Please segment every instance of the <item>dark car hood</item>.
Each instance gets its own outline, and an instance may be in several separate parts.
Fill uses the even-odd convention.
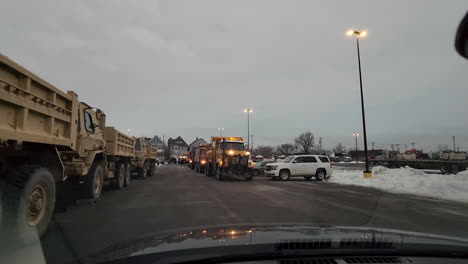
[[[114,245],[89,256],[86,262],[100,262],[109,260],[156,253],[176,251],[226,247],[268,245],[268,249],[276,251],[323,249],[370,249],[397,250],[402,248],[406,245],[439,245],[458,246],[468,249],[468,240],[459,238],[396,230],[373,228],[351,227],[327,227],[296,225],[254,226],[241,225],[243,226],[223,226],[180,229],[156,234]]]

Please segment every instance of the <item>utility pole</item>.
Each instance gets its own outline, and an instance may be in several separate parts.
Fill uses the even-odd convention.
[[[453,149],[455,153],[456,151],[456,147],[455,140],[455,136],[452,136],[453,142]]]
[[[371,142],[372,148],[373,152],[374,150],[375,142]]]
[[[254,136],[252,133],[251,138],[252,146],[250,151],[253,152],[254,148],[254,138],[253,140]]]
[[[320,154],[321,150],[322,141],[322,137],[319,137],[319,145],[318,154]]]
[[[415,149],[415,142],[411,142],[412,145],[412,149]]]

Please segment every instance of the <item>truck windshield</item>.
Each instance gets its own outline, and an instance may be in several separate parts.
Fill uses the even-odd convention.
[[[140,139],[136,139],[135,144],[135,150],[141,150],[141,144]]]
[[[244,144],[241,142],[225,142],[227,143],[222,142],[220,145],[221,149],[230,150],[234,150],[243,151],[244,149]],[[224,147],[225,144],[225,149]]]

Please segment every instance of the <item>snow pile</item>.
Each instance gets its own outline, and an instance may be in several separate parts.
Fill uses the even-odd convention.
[[[381,166],[377,166],[372,169],[373,173],[373,178],[365,179],[362,171],[352,170],[334,170],[333,175],[329,180],[331,182],[343,184],[356,185],[360,186],[373,187],[393,192],[414,194],[452,200],[468,202],[468,171],[464,171],[454,175],[427,174],[419,170],[408,167],[397,169],[391,169]]]

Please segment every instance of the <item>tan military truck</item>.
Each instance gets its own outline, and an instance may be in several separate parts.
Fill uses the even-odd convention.
[[[148,176],[153,176],[155,172],[156,166],[157,151],[155,147],[150,146],[144,138],[134,138],[135,143],[134,150],[134,156],[132,162],[132,174],[136,174],[140,178],[145,178]]]
[[[110,180],[114,188],[121,189],[128,182],[134,150],[134,140],[111,127],[105,127],[105,114],[100,110],[78,101],[78,95],[71,91],[65,93],[0,53],[0,155],[1,221],[2,226],[9,225],[7,228],[28,232],[35,229],[41,236],[45,232],[55,206],[57,188],[63,187],[64,182],[77,185],[81,191],[81,197],[95,199],[100,197],[104,180]]]

